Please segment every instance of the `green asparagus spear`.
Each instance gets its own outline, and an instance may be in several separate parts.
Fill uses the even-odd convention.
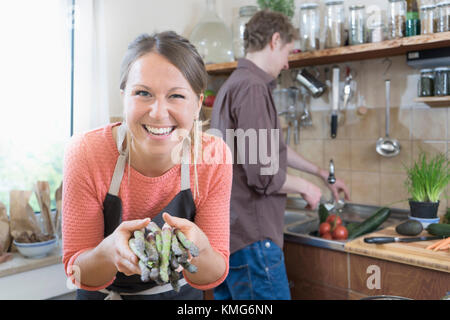
[[[177,258],[173,252],[171,252],[170,259],[170,267],[174,270],[175,270],[179,267],[179,263],[177,259]]]
[[[150,232],[151,232],[155,233],[163,231],[161,229],[155,222],[151,221],[146,227],[146,229]]]
[[[155,281],[159,279],[159,268],[157,267],[153,267],[150,272],[149,276],[151,280]]]
[[[196,273],[198,269],[197,268],[195,265],[191,264],[188,262],[183,262],[185,263],[180,263],[183,267],[186,270],[191,273]]]
[[[169,276],[170,282],[171,284],[173,289],[177,292],[181,291],[180,290],[180,287],[178,282],[179,278],[180,278],[179,273],[174,270],[171,270]]]
[[[179,256],[177,256],[177,260],[180,264],[186,262],[187,262],[187,261],[189,257],[187,250],[188,249],[186,249],[182,246],[180,246],[180,247],[182,254]]]
[[[169,225],[165,224],[162,229],[162,249],[160,259],[161,257],[160,270],[160,277],[163,282],[167,283],[169,280],[168,270],[169,264],[169,258],[171,245],[172,229]]]
[[[152,233],[151,233],[147,235],[147,240],[145,240],[145,249],[146,255],[147,255],[149,260],[155,262],[159,260],[159,255],[156,247],[156,243],[154,237]]]
[[[147,267],[145,263],[141,260],[139,260],[139,264],[141,271],[141,281],[146,282],[148,282],[150,279],[150,271]]]
[[[175,256],[181,256],[183,253],[182,248],[181,250],[179,242],[176,236],[172,236],[172,241],[171,246],[172,252],[173,252]]]
[[[141,246],[139,245],[138,244],[135,238],[131,238],[129,241],[129,246],[130,248],[137,257],[145,263],[149,262],[148,261],[148,257],[145,254],[144,250],[141,250]]]
[[[198,248],[193,242],[186,238],[186,237],[178,228],[177,230],[176,228],[175,233],[178,239],[185,248],[189,250],[189,251],[193,257],[197,257],[199,254],[199,250]]]

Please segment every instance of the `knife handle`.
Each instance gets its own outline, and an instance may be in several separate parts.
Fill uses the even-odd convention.
[[[364,238],[364,242],[369,243],[379,244],[395,242],[395,238],[393,237],[366,237],[368,238]]]
[[[331,117],[331,136],[333,139],[336,138],[337,133],[338,119],[338,115],[336,114],[332,114]]]

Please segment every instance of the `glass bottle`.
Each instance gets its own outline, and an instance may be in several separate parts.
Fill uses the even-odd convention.
[[[388,31],[388,38],[393,39],[400,38],[405,36],[406,22],[406,0],[389,0]]]
[[[420,8],[421,30],[421,34],[429,34],[434,33],[437,28],[436,29],[437,20],[435,16],[435,12],[436,6],[432,4],[428,4],[430,5],[422,5]]]
[[[445,32],[450,31],[450,1],[446,0],[448,1],[443,1],[438,3],[436,7],[438,19],[437,28],[436,32]]]
[[[217,63],[230,62],[234,61],[234,57],[232,47],[232,36],[231,31],[219,17],[216,13],[216,9],[215,0],[206,0],[206,10],[199,22],[194,28],[189,39],[196,48],[206,64]]]
[[[413,36],[420,35],[421,31],[420,26],[420,21],[418,8],[417,1],[415,0],[407,0],[406,26],[406,36]]]
[[[244,33],[246,24],[251,18],[258,10],[258,6],[244,6],[239,8],[239,13],[233,24],[232,31],[233,29],[233,48],[235,59],[239,59],[245,57],[244,42]]]
[[[349,7],[349,45],[361,44],[365,42],[365,5],[353,5]]]
[[[328,0],[325,2],[326,8],[325,17],[324,19],[325,25],[324,29],[325,33],[325,48],[333,48],[337,47],[344,46],[345,42],[345,29],[344,25],[345,21],[345,13],[344,9],[343,0]]]
[[[434,76],[433,69],[421,69],[420,72],[420,76],[418,90],[418,96],[421,97],[426,97],[433,96],[434,94]]]
[[[300,45],[302,51],[312,51],[320,49],[320,43],[319,39],[320,35],[320,19],[318,8],[318,4],[314,3],[306,3],[300,6],[300,21],[299,25],[300,37]]]

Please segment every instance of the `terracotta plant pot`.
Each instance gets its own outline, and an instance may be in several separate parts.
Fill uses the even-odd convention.
[[[411,216],[413,217],[429,219],[436,218],[437,216],[438,209],[439,205],[439,201],[435,202],[420,202],[414,201],[410,199],[409,202],[410,207],[411,211]]]

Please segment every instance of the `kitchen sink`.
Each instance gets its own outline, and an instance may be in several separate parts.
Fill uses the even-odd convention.
[[[334,250],[344,251],[345,243],[350,240],[329,240],[320,238],[318,234],[319,222],[318,212],[306,209],[306,202],[300,198],[288,198],[285,214],[285,219],[284,236],[285,240]],[[342,208],[338,210],[339,214],[343,221],[343,225],[347,225],[351,223],[363,221],[382,207],[350,203],[346,203]],[[397,224],[402,221],[408,219],[409,210],[391,208],[391,212],[390,217],[376,230],[385,228],[391,225]],[[330,213],[336,213],[336,210],[332,210]]]

